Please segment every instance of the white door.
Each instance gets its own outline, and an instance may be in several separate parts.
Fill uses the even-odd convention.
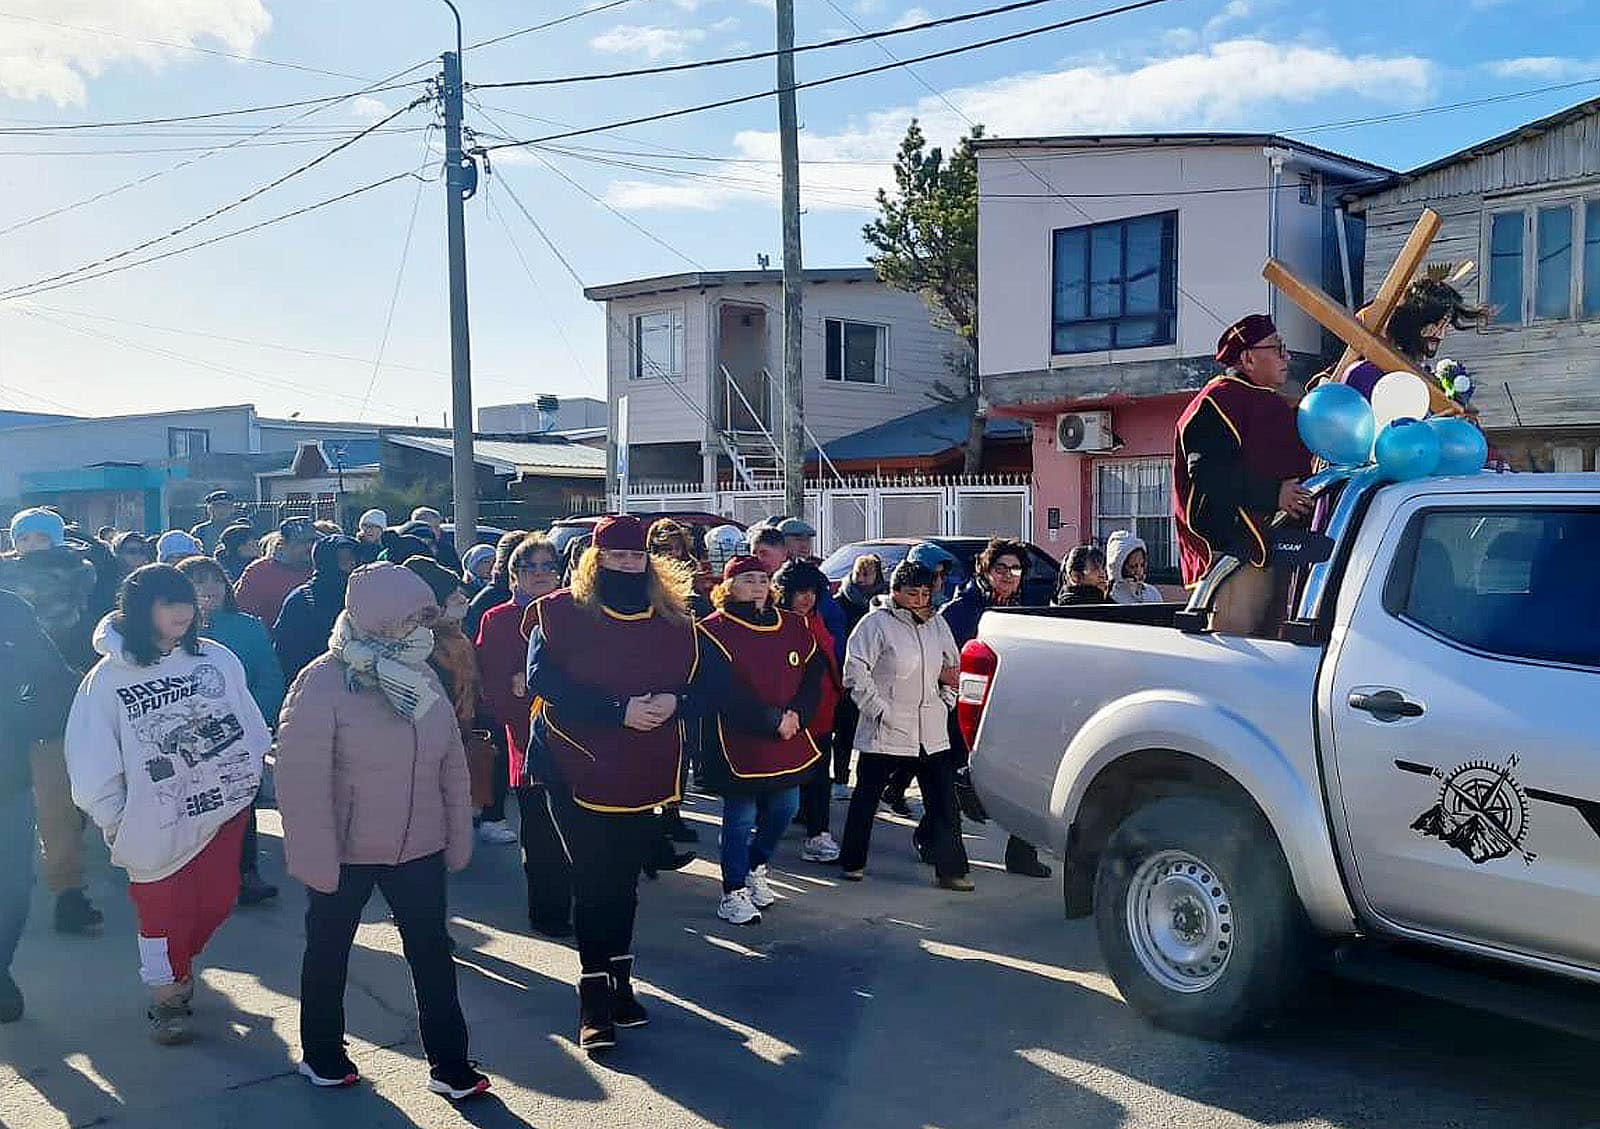
[[[1473,499],[1419,499],[1397,515],[1385,548],[1360,596],[1340,647],[1329,693],[1338,794],[1359,891],[1371,913],[1402,926],[1586,965],[1600,966],[1600,664],[1600,593],[1594,567],[1600,559],[1600,509],[1577,498],[1565,506],[1548,493]]]

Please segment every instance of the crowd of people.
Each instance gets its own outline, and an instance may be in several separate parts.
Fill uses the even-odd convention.
[[[276,790],[287,872],[309,891],[301,988],[301,1073],[319,1087],[353,1084],[358,1072],[344,1051],[343,1001],[349,953],[363,908],[377,888],[393,912],[413,978],[431,1089],[459,1100],[488,1087],[470,1059],[448,932],[448,874],[468,865],[475,843],[521,845],[529,929],[548,938],[573,938],[580,965],[577,1043],[600,1052],[649,1018],[632,989],[638,878],[686,866],[699,835],[678,814],[689,783],[722,799],[720,919],[753,925],[779,901],[767,874],[792,823],[804,826],[799,858],[864,881],[879,803],[909,815],[905,787],[920,783],[923,811],[911,840],[942,890],[972,891],[957,795],[967,751],[952,718],[961,648],[987,608],[1019,601],[1028,548],[1017,541],[991,541],[958,591],[947,592],[957,561],[933,543],[918,544],[894,569],[863,555],[835,593],[813,552],[815,529],[796,517],[699,530],[668,520],[604,517],[564,555],[541,533],[516,531],[457,556],[437,511],[421,509],[397,527],[376,509],[360,515],[354,537],[332,524],[293,516],[259,539],[221,491],[193,531],[84,535],[51,509],[22,510],[11,521],[12,550],[0,556],[0,631],[7,656],[0,697],[0,1023],[20,1019],[25,1002],[9,973],[40,845],[60,932],[96,933],[104,919],[85,894],[81,842],[87,816],[128,878],[151,1038],[168,1045],[190,1038],[195,962],[236,905],[270,903],[280,891],[261,876],[254,812],[265,786]],[[1062,569],[1061,603],[1148,601],[1143,544],[1124,536],[1102,550],[1075,549]],[[1038,878],[1051,874],[1028,843],[1010,841],[1006,869]],[[847,800],[841,843],[833,837],[832,803]]]

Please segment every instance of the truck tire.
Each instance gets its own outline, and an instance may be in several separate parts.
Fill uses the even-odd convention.
[[[1294,997],[1305,973],[1309,928],[1276,836],[1258,812],[1219,798],[1185,796],[1160,799],[1133,811],[1116,830],[1100,857],[1095,880],[1094,913],[1101,950],[1113,980],[1131,1006],[1156,1025],[1201,1038],[1226,1039],[1256,1028]]]

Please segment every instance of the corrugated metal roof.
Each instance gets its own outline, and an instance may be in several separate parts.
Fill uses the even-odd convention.
[[[634,296],[682,290],[700,290],[716,287],[740,285],[776,285],[782,282],[782,272],[778,270],[738,270],[715,272],[687,272],[589,287],[584,290],[584,296],[590,300],[603,301]],[[869,267],[807,269],[803,272],[807,284],[836,282],[847,283],[860,283],[876,281],[875,271]]]
[[[1010,138],[990,136],[974,142],[974,150],[981,154],[1009,148],[1082,149],[1148,149],[1193,146],[1270,146],[1287,148],[1365,169],[1382,176],[1392,175],[1392,169],[1278,134],[1214,132],[1176,132],[1165,133],[1113,135],[1065,135]]]
[[[537,476],[605,478],[606,473],[606,452],[574,443],[495,440],[480,440],[474,442],[475,461],[501,472]],[[452,440],[442,437],[390,434],[386,436],[391,442],[450,458],[452,452]]]
[[[829,459],[840,462],[874,459],[894,459],[932,457],[948,452],[966,442],[975,401],[967,398],[930,407],[836,439],[822,446]],[[990,415],[986,423],[985,436],[989,440],[1021,439],[1027,431],[1024,420]],[[816,456],[814,448],[807,457]]]

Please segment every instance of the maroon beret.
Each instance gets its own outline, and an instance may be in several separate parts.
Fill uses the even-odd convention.
[[[729,560],[723,571],[723,580],[730,581],[743,573],[766,573],[766,567],[759,558],[752,555],[737,555]]]
[[[618,550],[644,552],[646,548],[644,527],[637,517],[630,515],[618,515],[603,518],[596,524],[593,536],[593,545],[600,550]]]
[[[1270,317],[1264,314],[1250,314],[1226,329],[1219,339],[1215,359],[1225,366],[1234,366],[1240,361],[1245,350],[1258,344],[1279,331]]]

